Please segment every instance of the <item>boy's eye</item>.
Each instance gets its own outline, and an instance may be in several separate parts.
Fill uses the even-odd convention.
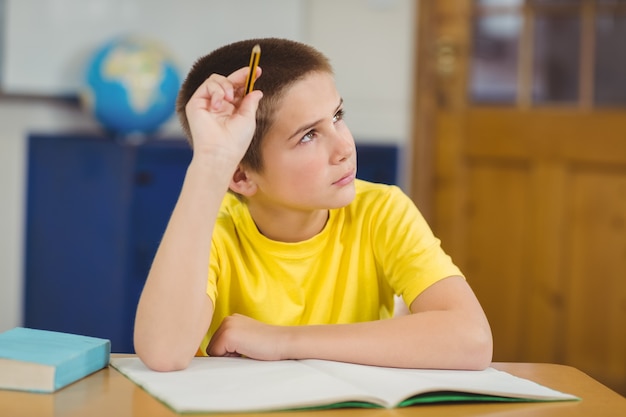
[[[314,140],[317,135],[317,130],[313,129],[309,131],[299,140],[298,144],[308,143]],[[339,109],[334,115],[332,119],[333,124],[339,122],[343,120],[345,115],[345,111],[343,109]]]
[[[316,131],[312,130],[308,132],[300,139],[299,143],[305,143],[309,142],[313,140],[315,135],[315,132]]]
[[[335,123],[344,119],[345,113],[344,109],[341,109],[337,111],[333,118],[333,123]]]

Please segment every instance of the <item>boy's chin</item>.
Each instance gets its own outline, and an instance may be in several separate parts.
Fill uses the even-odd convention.
[[[350,204],[355,198],[356,193],[355,188],[353,183],[351,186],[347,186],[342,189],[340,195],[337,196],[328,208],[331,209],[336,209],[344,207]]]

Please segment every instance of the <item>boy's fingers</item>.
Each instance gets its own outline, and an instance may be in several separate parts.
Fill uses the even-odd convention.
[[[236,93],[240,93],[245,85],[247,76],[249,71],[249,67],[243,67],[226,77],[217,74],[213,74],[207,78],[199,88],[193,94],[189,102],[190,103],[197,99],[208,100],[210,108],[216,111],[221,111],[224,101],[232,103],[235,99]],[[258,105],[258,101],[261,97],[254,97],[247,106],[253,106],[242,109],[242,114],[251,111],[255,112]],[[262,71],[260,67],[257,67],[256,78],[260,76]]]
[[[249,67],[246,66],[239,69],[234,72],[227,77],[230,81],[239,86],[245,85],[245,82],[249,72]],[[258,66],[256,72],[256,78],[258,79],[262,72],[261,66]]]
[[[243,67],[231,73],[227,78],[234,84],[240,85],[244,85],[248,72],[248,67]]]
[[[249,67],[243,67],[226,77],[218,74],[213,74],[206,79],[200,87],[196,90],[192,96],[193,99],[198,96],[205,97],[208,92],[209,95],[220,94],[220,88],[224,93],[224,97],[229,100],[232,100],[234,89],[245,86],[246,79],[249,71]],[[257,67],[256,76],[257,80],[259,78],[262,72],[261,67]]]
[[[263,96],[263,93],[259,90],[254,90],[246,95],[243,99],[239,108],[239,113],[244,116],[255,117],[259,102]]]
[[[224,76],[216,74],[212,74],[198,87],[191,97],[191,99],[196,99],[200,98],[203,99],[210,98],[214,96],[221,98],[232,99],[234,92],[234,87],[231,82]]]
[[[243,67],[233,73],[227,77],[236,87],[236,91],[240,97],[243,93],[243,90],[245,87],[249,71],[249,67]],[[261,67],[257,67],[255,75],[255,81],[261,76],[262,72]]]

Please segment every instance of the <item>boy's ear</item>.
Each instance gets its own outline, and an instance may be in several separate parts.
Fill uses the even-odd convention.
[[[236,193],[244,196],[249,197],[255,194],[257,189],[255,182],[249,177],[246,169],[240,164],[239,164],[236,170],[231,179],[229,187],[232,191]]]

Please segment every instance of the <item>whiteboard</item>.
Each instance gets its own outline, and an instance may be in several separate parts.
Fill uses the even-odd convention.
[[[4,41],[0,47],[0,88],[2,92],[12,94],[63,96],[74,96],[81,85],[85,68],[95,49],[116,36],[129,34],[149,37],[163,44],[175,58],[183,78],[197,58],[222,45],[246,38],[276,36],[302,41],[303,33],[303,0],[56,0],[0,0],[3,18],[0,39]]]

